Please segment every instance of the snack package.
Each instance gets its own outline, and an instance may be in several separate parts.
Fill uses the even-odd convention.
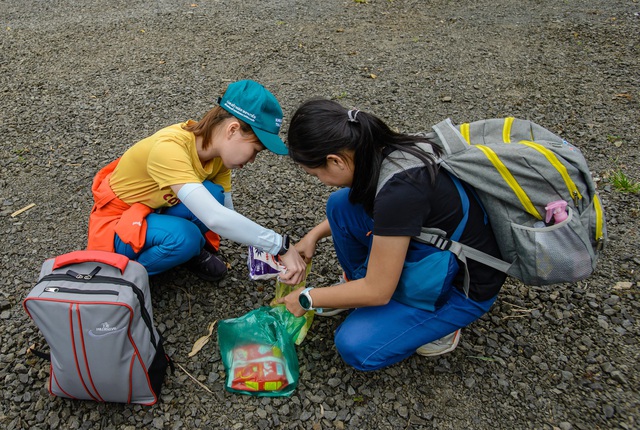
[[[251,311],[241,317],[220,321],[218,327],[218,343],[226,374],[225,388],[231,392],[265,397],[290,396],[296,388],[299,377],[299,366],[294,341],[306,320],[302,317],[296,318],[283,307],[279,306],[274,308],[265,306]]]
[[[279,279],[276,281],[275,292],[275,298],[271,301],[271,306],[275,307],[278,306],[286,309],[284,305],[276,303],[278,299],[287,295],[291,292],[299,288],[306,286],[306,280],[310,273],[312,264],[309,262],[306,267],[305,279],[297,285],[293,286],[282,283]],[[305,324],[300,330],[295,342],[296,345],[300,345],[306,336],[310,327],[311,327],[315,313],[314,310],[307,311],[302,317],[305,319]]]
[[[249,271],[249,277],[253,280],[262,280],[274,278],[278,276],[278,274],[284,271],[285,267],[281,264],[279,262],[275,256],[259,250],[253,246],[249,246],[248,251],[248,256],[247,260]]]
[[[230,372],[232,376],[231,387],[236,390],[253,391],[257,392],[262,391],[276,391],[284,389],[292,379],[292,375],[288,374],[288,367],[283,357],[282,351],[277,346],[261,344],[249,344],[235,347],[231,352],[233,356]]]

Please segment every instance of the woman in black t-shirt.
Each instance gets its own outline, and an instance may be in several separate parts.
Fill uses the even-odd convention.
[[[311,100],[300,106],[292,118],[288,133],[289,154],[304,170],[327,185],[343,187],[331,195],[327,203],[327,219],[308,232],[295,247],[308,260],[314,255],[318,240],[332,235],[338,259],[343,269],[346,282],[329,287],[298,289],[280,300],[292,314],[299,316],[312,309],[354,309],[336,331],[335,340],[338,351],[347,363],[360,370],[373,370],[393,364],[415,353],[430,356],[452,351],[460,339],[460,330],[485,314],[493,303],[505,279],[504,274],[479,263],[469,262],[470,285],[468,297],[462,290],[463,270],[458,273],[456,260],[426,275],[443,284],[443,291],[433,311],[400,299],[396,292],[405,261],[416,261],[437,250],[412,239],[425,227],[441,229],[448,237],[500,258],[498,247],[482,207],[467,186],[437,167],[438,148],[425,145],[425,138],[394,132],[376,116],[357,110],[348,110],[335,102],[327,100]],[[391,162],[402,167],[396,169],[380,171]],[[410,161],[396,163],[400,159]]]

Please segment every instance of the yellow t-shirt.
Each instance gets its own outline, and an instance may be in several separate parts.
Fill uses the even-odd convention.
[[[180,123],[167,127],[136,143],[124,153],[110,179],[110,185],[116,196],[128,204],[142,203],[152,208],[176,205],[179,201],[169,186],[184,183],[201,183],[206,179],[222,186],[225,192],[231,191],[231,171],[223,165],[219,156],[209,161],[203,167],[197,155],[195,136],[192,132],[186,131],[181,127],[188,123]]]

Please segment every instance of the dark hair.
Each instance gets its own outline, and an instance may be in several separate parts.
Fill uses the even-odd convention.
[[[237,118],[220,106],[216,106],[207,112],[199,122],[193,122],[183,126],[184,130],[192,132],[197,136],[202,136],[203,140],[202,145],[205,150],[211,143],[211,137],[215,128],[226,119],[231,118],[235,118],[240,124],[241,129],[244,134],[248,134],[255,135],[251,127],[245,122]]]
[[[359,110],[354,123],[349,120],[349,111],[338,103],[330,100],[315,99],[304,102],[293,115],[288,131],[288,144],[289,154],[294,162],[310,168],[324,167],[330,154],[344,156],[344,152],[350,150],[354,152],[354,176],[349,196],[350,202],[363,204],[367,211],[372,212],[382,160],[391,151],[400,150],[418,157],[428,167],[432,182],[436,179],[437,167],[434,156],[415,146],[419,142],[428,142],[426,138],[396,132],[390,129],[382,120],[375,116]],[[436,157],[440,154],[439,148],[433,146]]]

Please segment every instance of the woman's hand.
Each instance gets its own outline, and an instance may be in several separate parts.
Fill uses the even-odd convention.
[[[307,234],[297,243],[295,245],[296,250],[297,250],[306,263],[309,263],[315,253],[317,244],[316,240]]]
[[[293,291],[286,296],[278,299],[277,303],[281,304],[285,304],[287,310],[295,316],[299,317],[303,315],[307,312],[304,308],[302,308],[299,302],[299,295],[303,289],[302,287]]]
[[[286,268],[286,272],[279,274],[279,279],[284,283],[290,285],[296,285],[304,280],[306,269],[306,263],[297,251],[295,246],[291,246],[287,252],[279,258],[281,262]]]
[[[310,262],[316,250],[317,242],[323,238],[331,236],[331,230],[327,219],[325,219],[306,234],[295,246],[297,250],[307,263]]]

